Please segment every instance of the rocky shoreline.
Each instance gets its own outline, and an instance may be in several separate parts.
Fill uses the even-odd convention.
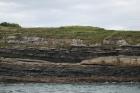
[[[86,82],[90,83],[95,82],[140,82],[140,66],[134,65],[131,66],[125,65],[122,66],[120,65],[96,64],[87,64],[89,65],[78,63],[55,63],[47,61],[37,60],[24,59],[10,58],[6,58],[0,61],[0,82],[40,82],[59,83],[63,83],[82,82]]]
[[[117,47],[99,46],[90,47],[80,46],[74,46],[68,49],[33,49],[35,48],[18,49],[0,48],[0,82],[57,82],[61,83],[78,82],[130,82],[140,82],[140,46],[121,46]]]
[[[140,81],[140,33],[137,31],[127,31],[107,30],[103,28],[98,27],[86,26],[68,26],[56,27],[52,27],[24,28],[17,25],[8,23],[5,23],[8,25],[1,25],[0,28],[0,82],[61,82],[107,82],[105,81],[114,82],[119,82]]]

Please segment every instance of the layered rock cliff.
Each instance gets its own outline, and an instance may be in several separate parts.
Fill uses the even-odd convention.
[[[134,59],[138,57],[136,56],[140,56],[140,46],[122,46],[114,48],[115,47],[103,46],[88,47],[82,46],[73,46],[68,49],[59,49],[55,48],[47,49],[25,48],[26,49],[13,48],[15,49],[9,48],[0,48],[0,55],[1,57],[16,58],[21,58],[36,59],[50,61],[58,63],[77,63],[82,61],[83,60],[95,58],[101,57],[112,56],[118,56],[118,58],[123,55],[124,56],[129,56]]]
[[[98,81],[102,82],[107,81],[140,81],[140,45],[139,47],[140,41],[140,32],[136,31],[118,31],[106,30],[102,28],[85,26],[75,26],[52,28],[26,28],[4,27],[0,27],[0,82],[12,82],[16,81],[21,82],[93,82]]]
[[[125,66],[127,65],[122,66],[120,65],[116,66],[104,64],[100,65],[101,64],[87,65],[78,63],[74,64],[66,63],[54,63],[46,61],[37,60],[21,59],[2,59],[0,63],[0,81],[5,82],[59,82],[63,83],[75,82],[107,82],[105,81],[114,82],[122,82],[136,81],[140,81],[140,66]]]

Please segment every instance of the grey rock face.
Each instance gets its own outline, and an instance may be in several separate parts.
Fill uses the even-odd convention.
[[[49,49],[27,49],[29,48],[23,49],[17,49],[19,48],[14,49],[2,48],[0,50],[0,56],[2,57],[17,58],[21,58],[38,59],[45,60],[55,62],[63,62],[74,63],[81,62],[83,60],[95,58],[99,57],[114,56],[124,55],[125,56],[130,56],[134,57],[136,56],[140,56],[140,47],[138,46],[124,46],[114,49],[107,47],[98,46],[92,47],[78,46],[74,46],[68,49],[57,49],[53,48]]]

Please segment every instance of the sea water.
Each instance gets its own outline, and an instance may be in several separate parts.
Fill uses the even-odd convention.
[[[73,84],[68,84],[52,83],[16,83],[18,84],[14,83],[15,84],[0,83],[0,93],[140,93],[140,83],[94,83],[90,84],[86,83],[77,84],[71,83]]]

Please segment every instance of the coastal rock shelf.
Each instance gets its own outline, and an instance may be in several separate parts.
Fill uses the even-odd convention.
[[[101,64],[95,64],[86,65],[79,63],[55,63],[46,61],[38,60],[21,59],[9,58],[4,58],[6,59],[1,59],[0,64],[0,81],[3,82],[62,82],[60,83],[67,82],[103,82],[107,81],[112,82],[120,82],[125,81],[123,82],[134,81],[140,81],[140,66],[128,66],[122,65],[124,66],[116,65],[116,66],[104,64],[100,65]]]
[[[3,82],[62,82],[107,82],[105,81],[114,82],[121,82],[136,81],[140,81],[140,46],[122,46],[114,48],[113,47],[97,46],[92,47],[78,46],[73,46],[68,49],[34,49],[29,48],[23,49],[18,49],[0,48],[0,81]]]

